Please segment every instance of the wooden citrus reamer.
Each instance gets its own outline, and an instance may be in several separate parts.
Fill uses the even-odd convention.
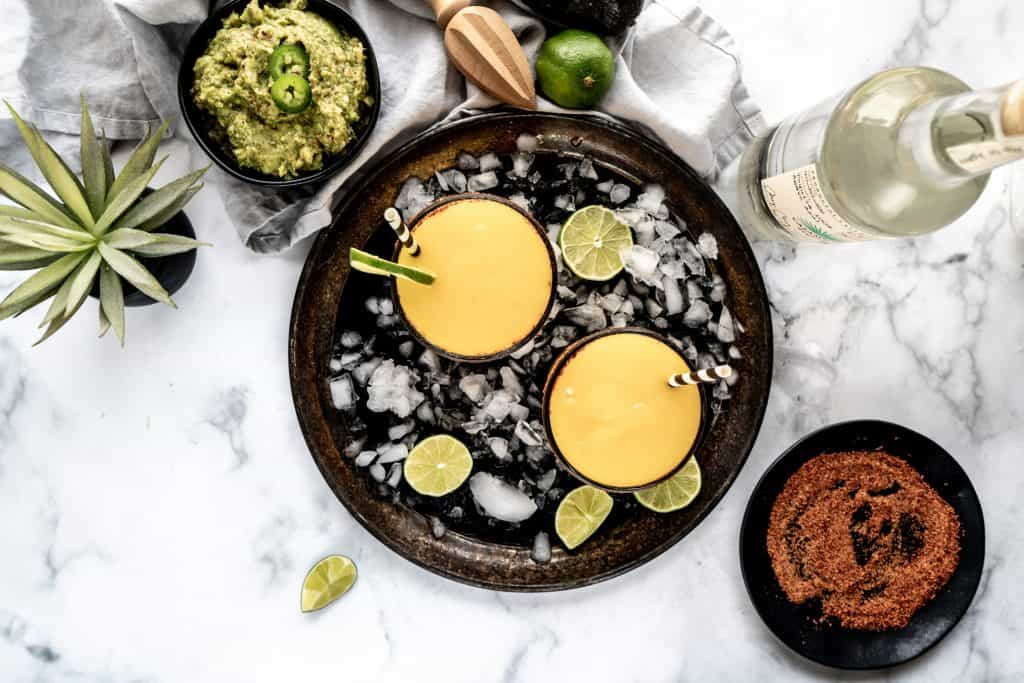
[[[501,15],[489,8],[470,5],[471,0],[424,0],[434,12],[439,26],[444,30],[446,49],[453,63],[471,82],[498,99],[514,106],[531,109],[536,109],[536,96],[533,73],[523,50],[516,37]]]

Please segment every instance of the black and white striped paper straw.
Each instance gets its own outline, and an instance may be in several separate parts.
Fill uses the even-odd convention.
[[[702,383],[713,383],[731,376],[732,372],[731,366],[727,365],[722,365],[714,367],[700,370],[694,372],[677,374],[669,377],[668,384],[672,387],[679,387],[687,385],[694,385]]]
[[[411,231],[403,220],[399,211],[395,207],[390,207],[385,211],[384,216],[385,219],[396,234],[403,247],[407,249],[412,256],[416,256],[420,253],[420,248]]]

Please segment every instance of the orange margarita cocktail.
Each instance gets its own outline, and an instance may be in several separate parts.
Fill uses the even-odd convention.
[[[540,328],[550,311],[556,279],[556,264],[551,246],[541,227],[514,204],[484,195],[461,195],[444,200],[424,210],[409,226],[419,246],[419,253],[413,256],[408,249],[400,249],[397,260],[401,264],[431,271],[437,278],[428,286],[400,279],[396,280],[395,299],[399,311],[415,336],[442,355],[461,361],[487,361],[506,355],[526,343]]]
[[[701,390],[697,385],[674,387],[667,382],[670,376],[691,371],[681,353],[659,336],[645,330],[626,328],[592,335],[569,347],[554,363],[546,383],[544,401],[545,423],[553,450],[565,465],[580,478],[598,487],[614,491],[635,490],[655,484],[673,475],[684,463],[697,444],[701,433],[703,413]]]

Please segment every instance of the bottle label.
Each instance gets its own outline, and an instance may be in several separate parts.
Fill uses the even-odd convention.
[[[819,181],[815,164],[809,164],[791,171],[761,180],[764,201],[780,227],[792,240],[822,243],[865,241],[876,238],[876,235],[851,224],[839,215],[826,198]]]
[[[1024,137],[1015,137],[997,141],[993,140],[961,144],[947,148],[947,152],[952,160],[968,173],[977,174],[990,171],[998,166],[1024,158]]]

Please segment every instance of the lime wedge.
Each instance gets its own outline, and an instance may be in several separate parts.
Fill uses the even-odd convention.
[[[431,285],[437,277],[432,273],[425,270],[392,262],[381,258],[353,247],[350,251],[350,260],[352,268],[358,271],[375,275],[392,276],[425,285]]]
[[[655,512],[666,513],[682,509],[690,504],[699,494],[701,487],[701,472],[695,457],[691,457],[681,470],[669,479],[652,487],[635,492],[634,496],[641,505]]]
[[[328,605],[346,593],[356,581],[357,573],[356,567],[352,560],[347,557],[336,555],[332,555],[321,560],[313,566],[306,576],[303,582],[301,596],[301,609],[304,613],[318,610]]]
[[[448,435],[436,435],[423,440],[412,449],[404,464],[404,476],[409,485],[420,494],[433,497],[438,497],[446,495],[457,489],[468,477],[473,467],[473,461],[468,449],[462,442]]]
[[[618,274],[624,268],[619,252],[634,245],[630,228],[618,220],[613,211],[605,207],[595,205],[583,208],[573,213],[563,226],[559,238],[559,244],[565,264],[576,275],[589,281],[606,281]]]
[[[574,549],[584,542],[598,529],[608,516],[613,506],[613,500],[608,493],[588,485],[584,485],[570,492],[561,502],[556,512],[555,523],[556,532],[568,549]]]

